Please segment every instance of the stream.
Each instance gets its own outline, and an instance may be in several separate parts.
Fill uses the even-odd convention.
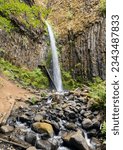
[[[14,127],[10,133],[12,139],[16,139],[16,141],[25,142],[33,146],[37,149],[44,150],[101,150],[102,143],[102,139],[100,130],[101,120],[100,112],[96,110],[92,110],[90,102],[88,96],[81,96],[84,91],[72,93],[74,92],[67,92],[63,94],[54,93],[50,93],[49,96],[37,99],[36,104],[31,104],[29,99],[28,101],[29,107],[20,107],[12,112],[7,122],[7,126]],[[18,150],[20,149],[15,148]]]

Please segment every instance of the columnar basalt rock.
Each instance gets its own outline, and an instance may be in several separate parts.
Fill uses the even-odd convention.
[[[9,34],[2,30],[0,32],[0,47],[4,53],[2,56],[7,60],[18,66],[25,67],[31,69],[32,69],[38,66],[40,63],[45,61],[47,56],[48,47],[46,42],[45,41],[45,36],[42,35],[38,38],[40,39],[35,40],[28,36],[22,34],[18,32],[14,32],[10,33]]]
[[[75,78],[77,78],[77,76],[79,76],[83,77],[83,79],[91,78],[96,76],[100,76],[103,79],[105,79],[105,73],[106,67],[105,69],[106,61],[105,63],[106,55],[106,44],[105,37],[106,32],[105,23],[106,23],[105,18],[101,18],[101,19],[93,24],[89,24],[82,32],[78,32],[75,34],[71,31],[68,32],[68,39],[67,41],[62,48],[61,52],[62,52],[61,58],[63,63],[63,67],[67,70],[70,70],[72,67],[72,73]]]

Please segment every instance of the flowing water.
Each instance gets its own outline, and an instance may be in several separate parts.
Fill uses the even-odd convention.
[[[63,90],[62,83],[61,74],[60,67],[58,59],[58,55],[57,50],[56,43],[52,28],[51,27],[47,21],[46,20],[46,24],[47,26],[50,39],[51,47],[52,51],[52,55],[53,67],[53,78],[56,89],[58,92],[62,92]]]

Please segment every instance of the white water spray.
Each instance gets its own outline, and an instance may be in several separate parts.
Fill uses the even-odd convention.
[[[51,27],[47,21],[46,20],[46,24],[48,29],[50,40],[52,52],[52,56],[53,66],[53,77],[54,83],[56,87],[56,89],[58,92],[62,92],[63,91],[62,82],[61,76],[60,65],[59,64],[57,51],[55,38]]]

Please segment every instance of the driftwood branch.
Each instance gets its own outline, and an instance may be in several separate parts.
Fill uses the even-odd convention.
[[[10,141],[1,137],[0,136],[0,141],[14,145],[20,147],[24,149],[27,149],[29,147],[22,144],[20,144],[16,142]]]

